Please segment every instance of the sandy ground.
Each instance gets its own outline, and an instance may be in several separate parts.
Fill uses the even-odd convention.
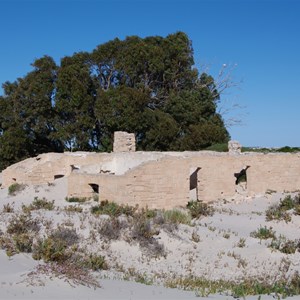
[[[259,195],[255,198],[239,197],[213,204],[216,211],[213,216],[204,217],[194,222],[193,226],[179,225],[177,229],[162,229],[155,238],[158,243],[163,245],[164,255],[151,255],[136,242],[127,240],[125,232],[120,239],[108,241],[100,236],[97,230],[105,220],[105,217],[96,217],[90,214],[90,207],[96,204],[92,201],[78,205],[83,208],[83,213],[67,212],[63,209],[70,205],[65,199],[67,191],[66,179],[62,178],[55,181],[54,185],[29,186],[14,196],[9,196],[7,189],[0,189],[0,231],[5,234],[9,221],[22,211],[22,205],[29,205],[35,197],[53,200],[56,208],[52,211],[38,210],[32,212],[32,217],[41,219],[44,225],[39,232],[40,236],[60,225],[76,229],[80,237],[81,246],[90,253],[102,253],[109,265],[109,270],[94,272],[94,276],[101,286],[97,288],[72,284],[66,278],[42,274],[38,274],[37,269],[44,262],[32,260],[31,254],[17,254],[9,258],[2,249],[0,253],[0,299],[165,299],[233,299],[232,296],[216,294],[203,297],[193,291],[166,288],[162,286],[168,280],[179,277],[200,277],[212,280],[240,280],[248,278],[264,278],[272,282],[280,278],[289,279],[296,271],[300,272],[300,253],[286,254],[268,248],[271,240],[260,240],[250,236],[250,233],[264,226],[271,227],[277,234],[293,240],[299,239],[300,216],[292,215],[292,222],[276,221],[266,222],[265,211],[271,204],[278,203],[284,195],[277,193]],[[121,279],[132,280],[138,276],[143,276],[145,282],[151,280],[152,286]],[[7,203],[13,207],[13,212],[9,213],[2,210]],[[274,295],[264,295],[259,299],[274,299]],[[258,296],[250,296],[245,299],[258,299]],[[300,299],[296,296],[290,299]],[[243,240],[243,247],[239,246]]]

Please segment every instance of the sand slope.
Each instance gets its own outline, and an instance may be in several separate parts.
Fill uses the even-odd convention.
[[[101,287],[97,288],[75,285],[64,278],[42,273],[33,275],[41,261],[34,261],[29,254],[16,254],[10,258],[6,256],[5,251],[0,250],[0,299],[166,299],[199,299],[194,292],[189,292],[176,289],[169,289],[161,286],[169,280],[180,277],[200,277],[212,280],[239,280],[247,278],[265,278],[272,282],[282,278],[287,279],[296,272],[300,272],[300,253],[286,254],[269,248],[270,240],[260,240],[251,236],[251,232],[265,226],[274,230],[277,235],[293,240],[299,239],[300,217],[291,213],[291,222],[279,221],[266,221],[265,212],[270,205],[279,202],[285,195],[273,193],[250,198],[240,196],[213,204],[216,213],[193,222],[193,226],[180,224],[175,228],[161,227],[155,238],[158,244],[163,245],[164,255],[149,255],[149,249],[145,249],[136,241],[129,239],[128,229],[122,230],[122,236],[115,240],[108,240],[99,234],[99,229],[107,218],[91,215],[90,208],[95,205],[94,201],[76,205],[82,207],[83,213],[65,212],[64,208],[72,204],[65,201],[67,191],[66,180],[62,178],[55,181],[55,185],[45,185],[28,187],[14,196],[9,196],[7,189],[0,189],[0,230],[4,235],[11,220],[22,213],[22,205],[29,205],[35,197],[54,200],[55,210],[49,211],[43,209],[32,211],[31,216],[39,220],[42,225],[38,234],[42,237],[59,226],[75,229],[80,237],[80,245],[89,253],[98,253],[104,256],[109,266],[109,270],[94,272],[94,276]],[[134,280],[138,276],[144,276],[143,278],[156,285],[150,286],[134,282],[118,280],[124,278]],[[210,295],[205,299],[233,299],[229,295]],[[13,212],[5,212],[4,207],[7,203],[13,208]],[[264,296],[260,299],[273,299],[272,295]],[[259,296],[250,296],[245,299],[257,299]]]

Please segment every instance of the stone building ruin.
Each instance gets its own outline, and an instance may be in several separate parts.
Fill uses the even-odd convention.
[[[161,152],[149,152],[135,151],[135,141],[134,136],[123,132],[115,132],[114,153],[90,153],[86,152],[62,153],[48,153],[24,160],[9,167],[2,172],[2,187],[7,187],[16,182],[26,184],[42,184],[51,183],[62,177],[66,177],[68,186],[68,197],[92,197],[96,194],[100,200],[108,200],[121,204],[138,205],[142,207],[169,209],[175,207],[184,206],[191,200],[202,200],[206,202],[233,197],[238,193],[250,196],[264,193],[268,190],[282,191],[294,191],[300,189],[300,153],[241,153],[239,145],[235,142],[233,146],[233,150],[225,153],[209,151]]]

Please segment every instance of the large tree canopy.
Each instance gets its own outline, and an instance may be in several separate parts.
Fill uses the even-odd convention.
[[[33,71],[11,83],[3,83],[4,95],[0,97],[0,169],[24,158],[51,151],[73,151],[77,150],[112,151],[113,131],[122,130],[135,133],[139,150],[156,150],[160,151],[177,150],[200,150],[217,143],[228,142],[229,136],[222,118],[216,110],[220,96],[212,77],[205,73],[199,74],[194,65],[192,44],[187,35],[181,31],[164,38],[157,36],[143,38],[131,36],[122,41],[117,38],[97,47],[90,53],[76,53],[70,57],[62,57],[59,67],[49,55],[33,61]]]

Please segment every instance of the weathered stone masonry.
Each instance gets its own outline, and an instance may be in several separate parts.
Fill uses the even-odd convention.
[[[91,197],[96,193],[100,200],[108,200],[132,205],[147,206],[151,208],[169,208],[186,205],[190,199],[199,199],[207,202],[234,196],[237,192],[246,195],[253,195],[263,193],[269,189],[277,191],[294,191],[300,189],[300,153],[292,154],[279,153],[273,154],[251,153],[240,153],[234,145],[235,150],[227,153],[220,153],[208,151],[192,152],[133,152],[130,143],[125,139],[125,146],[118,147],[118,152],[110,153],[92,153],[80,152],[59,154],[51,153],[40,155],[35,158],[31,158],[11,166],[3,171],[3,187],[7,187],[15,182],[29,184],[41,184],[54,181],[63,176],[67,177],[68,191],[68,196]],[[236,179],[235,175],[244,169],[246,170],[246,182],[236,185]]]

